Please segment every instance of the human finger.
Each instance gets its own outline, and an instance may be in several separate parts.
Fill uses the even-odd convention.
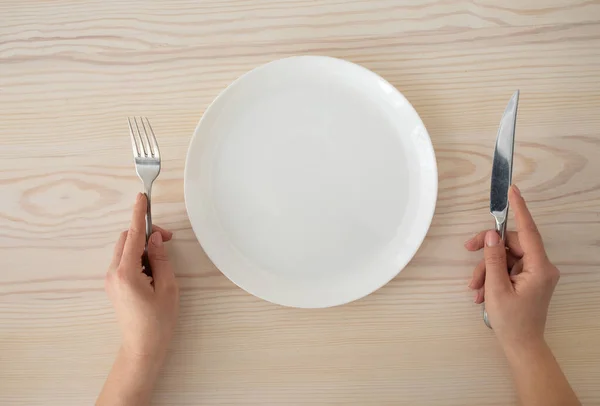
[[[513,185],[509,190],[509,201],[515,214],[515,221],[519,235],[519,239],[525,255],[534,259],[544,260],[546,255],[542,239],[535,222],[517,186]]]
[[[115,245],[113,255],[110,266],[113,270],[117,268],[120,262],[123,252],[126,239],[128,234],[128,230],[123,230],[120,234],[116,244]],[[170,241],[172,239],[173,233],[170,231],[158,226],[153,226],[153,232],[160,232],[164,242]]]
[[[485,260],[481,260],[477,265],[473,271],[472,278],[468,286],[471,289],[475,290],[480,288],[484,286],[485,280]],[[507,254],[507,272],[513,268],[521,259],[514,255],[509,251]]]
[[[118,267],[121,260],[125,243],[127,236],[127,230],[121,232],[117,241],[114,248],[113,255],[110,266],[109,270],[114,271]]]
[[[170,287],[174,287],[176,283],[173,269],[164,246],[161,233],[157,232],[151,235],[148,246],[148,257],[154,280],[155,290],[159,290],[164,291]]]
[[[519,257],[523,256],[523,251],[520,244],[518,234],[516,231],[507,231],[505,234],[506,239],[505,244],[511,251],[514,255]],[[477,251],[482,249],[485,245],[485,236],[488,230],[486,230],[479,233],[470,239],[466,241],[464,245],[467,250],[472,251]]]
[[[507,256],[505,247],[496,231],[491,230],[486,233],[484,252],[484,256],[486,272],[485,279],[485,287],[487,291],[509,291],[512,287],[507,270]]]
[[[146,237],[145,234],[145,218],[147,201],[145,194],[139,193],[134,204],[132,217],[123,252],[122,261],[124,261],[129,268],[134,268],[141,265],[141,258],[145,248]]]
[[[521,260],[521,258],[516,256],[511,252],[513,251],[508,251],[507,254],[507,270],[508,270],[512,269],[517,262]]]
[[[480,304],[484,302],[485,300],[485,289],[486,288],[482,287],[478,289],[475,294],[474,301],[475,304]]]
[[[165,242],[167,242],[171,240],[173,236],[173,232],[170,231],[163,228],[159,226],[153,225],[152,228],[152,233],[156,232],[160,232],[163,240]]]
[[[518,275],[523,272],[524,267],[523,262],[522,260],[518,260],[510,269],[510,273],[511,281],[515,282],[514,281],[513,277],[517,276]]]
[[[481,260],[476,266],[473,271],[472,278],[468,286],[471,289],[475,290],[480,288],[484,285],[485,279],[485,261]]]

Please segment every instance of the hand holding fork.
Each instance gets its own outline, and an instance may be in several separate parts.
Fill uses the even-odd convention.
[[[158,176],[160,172],[161,164],[160,154],[155,135],[148,119],[144,117],[134,117],[128,119],[135,165],[137,174],[142,181],[144,186],[144,192],[147,198],[146,222],[146,244],[142,261],[143,270],[147,275],[152,276],[148,258],[148,240],[152,232],[151,197],[152,186],[154,181]]]

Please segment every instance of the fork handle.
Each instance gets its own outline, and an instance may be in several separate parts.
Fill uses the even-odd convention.
[[[145,186],[145,193],[147,201],[147,207],[145,219],[146,229],[146,240],[144,252],[142,259],[143,271],[147,276],[152,276],[152,273],[148,257],[148,242],[150,237],[152,233],[152,227],[151,204],[151,193],[152,185],[148,186]]]

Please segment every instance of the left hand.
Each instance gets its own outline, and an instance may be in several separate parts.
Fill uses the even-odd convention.
[[[147,201],[145,195],[140,193],[137,197],[129,230],[122,232],[115,246],[113,258],[105,278],[105,289],[115,309],[122,335],[122,351],[131,359],[142,358],[155,364],[160,364],[164,358],[175,327],[179,308],[179,296],[177,283],[172,266],[168,258],[163,242],[172,239],[172,233],[159,227],[153,227],[153,233],[148,243],[148,255],[153,277],[143,274],[141,260],[145,246],[145,217]]]

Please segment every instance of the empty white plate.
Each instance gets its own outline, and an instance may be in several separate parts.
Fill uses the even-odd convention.
[[[358,299],[376,290],[395,277],[414,255],[425,237],[434,212],[437,193],[437,172],[434,152],[427,131],[413,107],[392,85],[371,71],[347,61],[326,57],[303,56],[278,60],[252,70],[235,81],[216,98],[200,120],[189,147],[185,170],[185,201],[192,227],[207,255],[230,280],[251,294],[280,305],[310,308],[334,306]]]

